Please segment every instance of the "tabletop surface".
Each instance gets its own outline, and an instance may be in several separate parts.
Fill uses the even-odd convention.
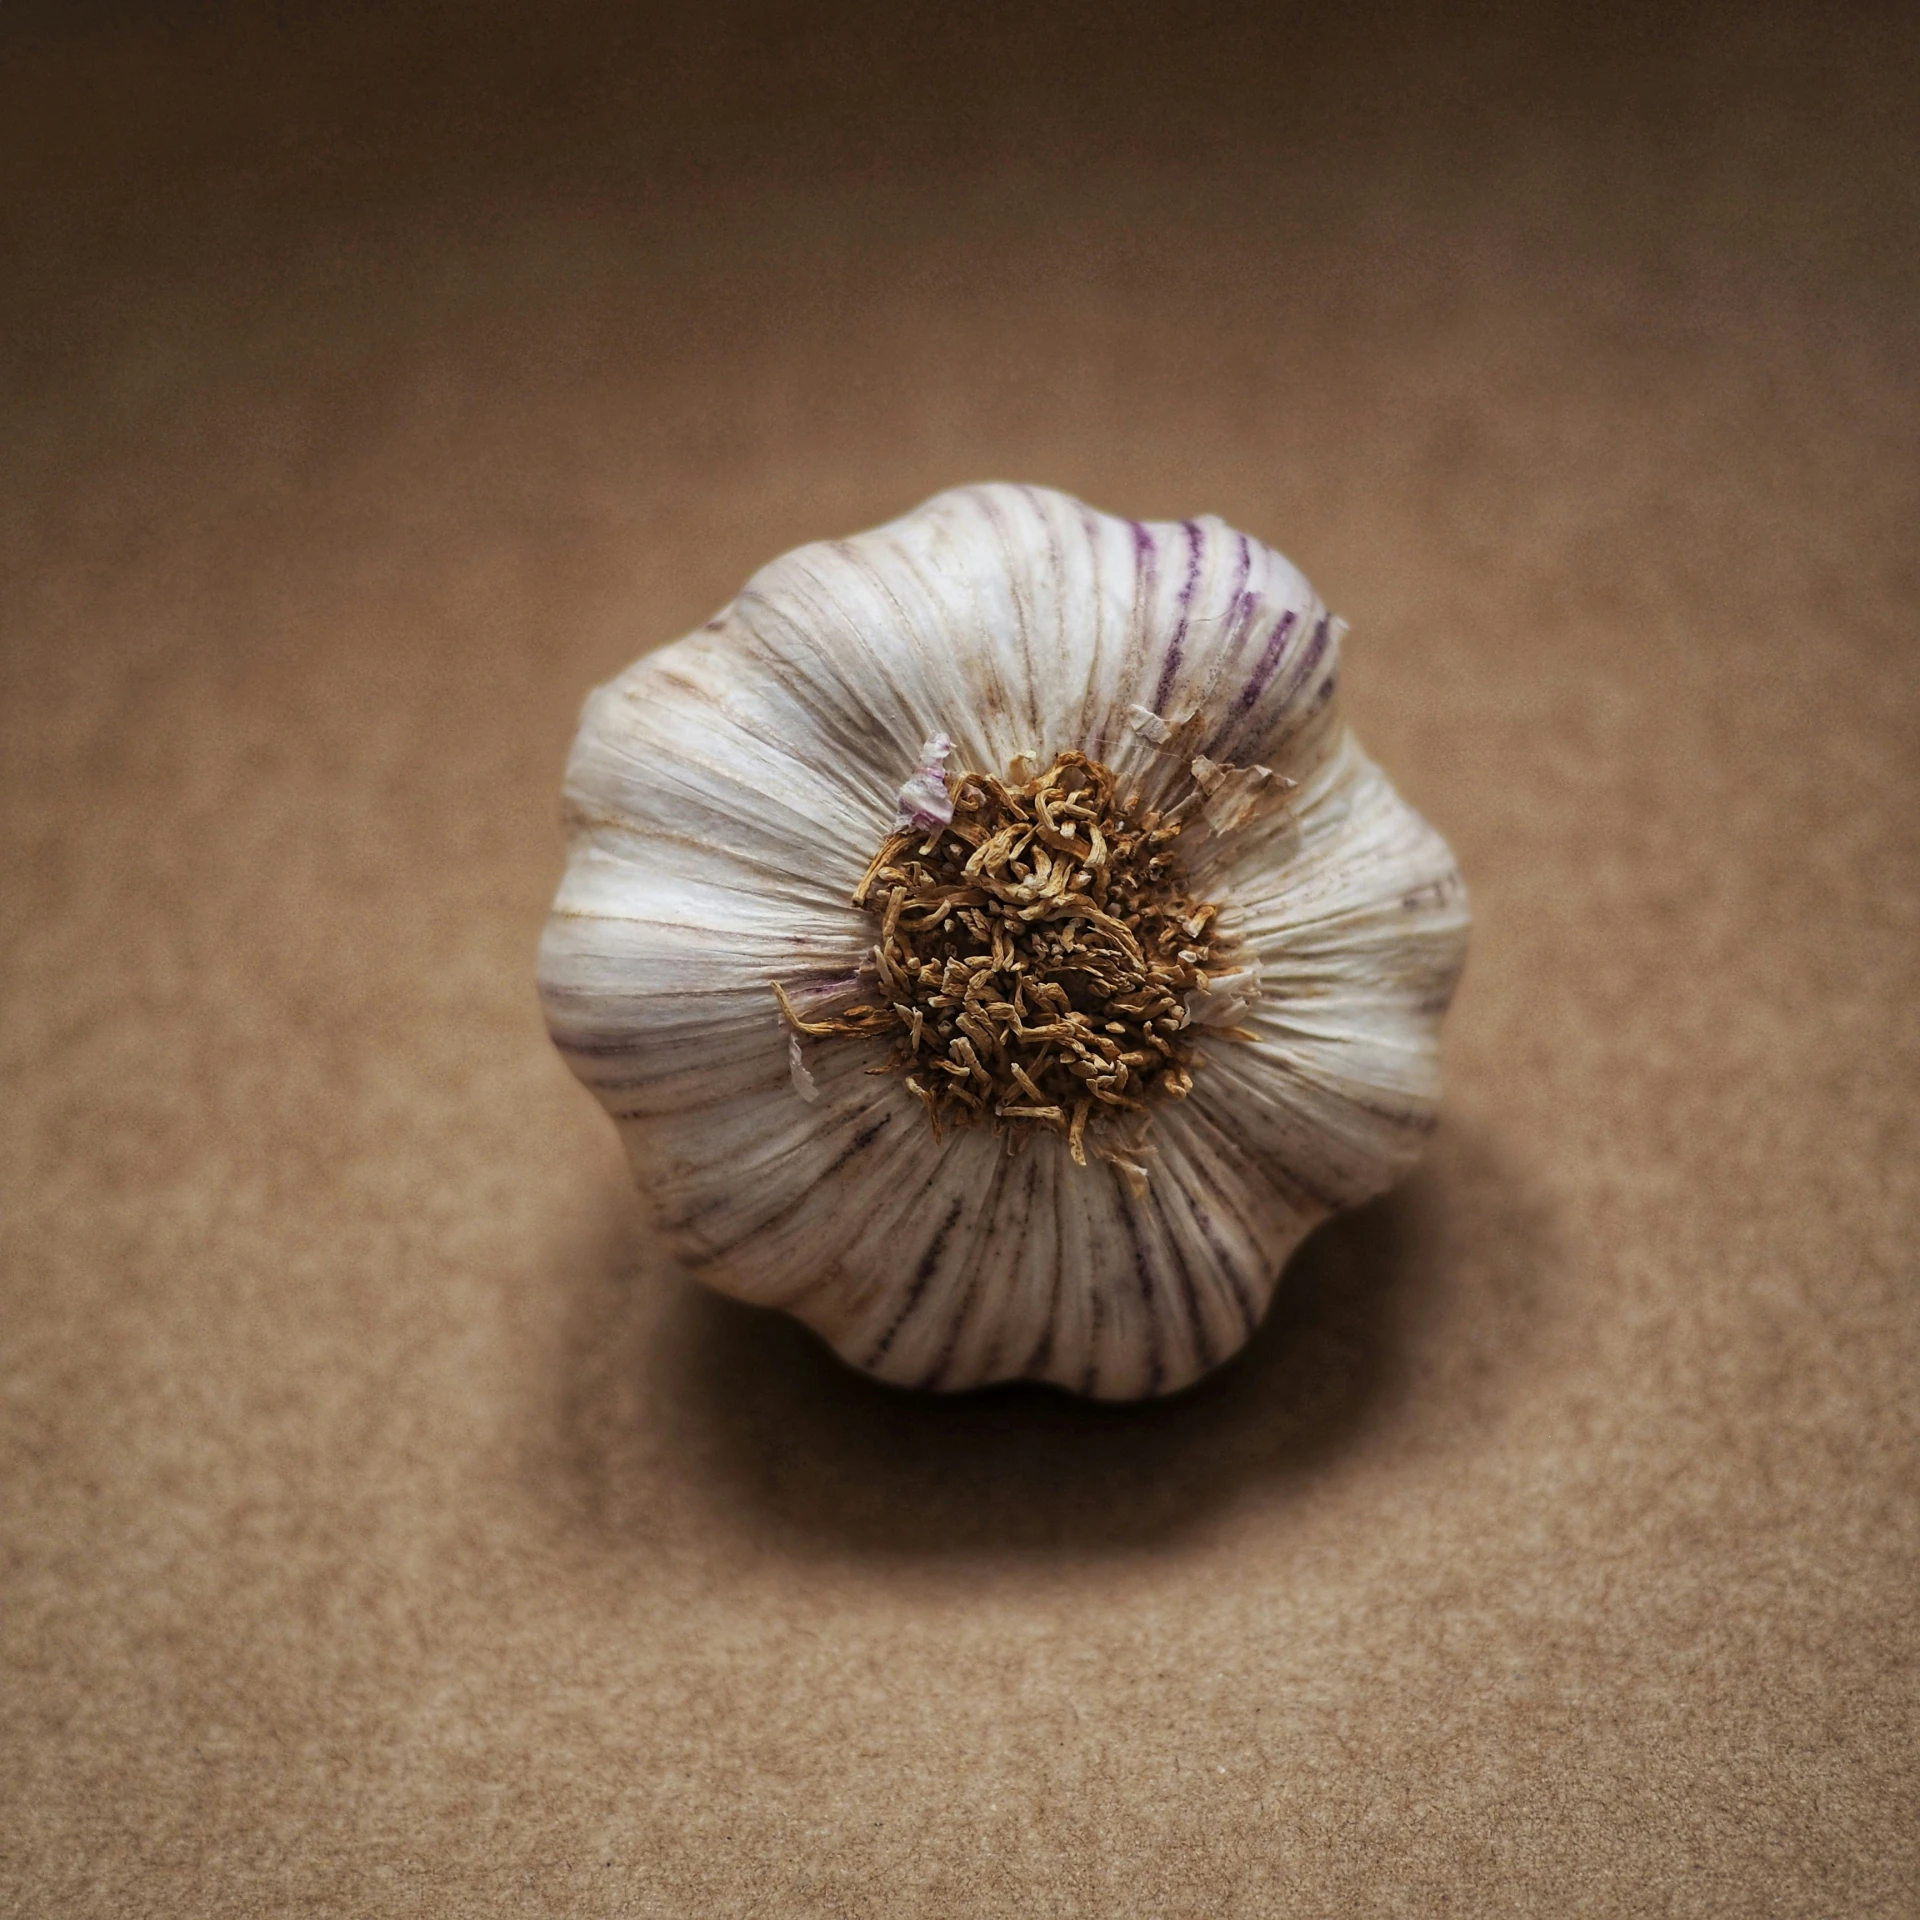
[[[1920,1909],[1920,575],[1920,16],[1890,8],[1168,10],[887,9],[29,8],[0,23],[0,1182],[0,1910],[25,1914],[1910,1914]],[[586,689],[710,615],[764,559],[981,478],[1036,480],[1142,518],[1214,512],[1288,552],[1351,625],[1343,698],[1360,737],[1457,849],[1477,915],[1432,1151],[1406,1187],[1313,1237],[1249,1353],[1187,1396],[1126,1411],[1029,1390],[919,1399],[867,1385],[796,1328],[698,1289],[655,1245],[611,1128],[547,1044],[530,976],[560,862],[558,779]]]

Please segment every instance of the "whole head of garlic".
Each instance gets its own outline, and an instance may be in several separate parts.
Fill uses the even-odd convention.
[[[1338,623],[1284,557],[1213,519],[1141,525],[1041,489],[992,484],[945,493],[890,526],[779,558],[702,630],[646,657],[589,698],[566,776],[569,863],[541,945],[540,992],[554,1043],[618,1123],[641,1185],[676,1253],[720,1290],[799,1315],[855,1365],[892,1382],[944,1389],[1029,1377],[1108,1399],[1171,1392],[1235,1353],[1259,1323],[1288,1254],[1322,1216],[1384,1190],[1410,1167],[1437,1113],[1437,1032],[1464,960],[1468,905],[1451,853],[1356,746],[1337,710]]]

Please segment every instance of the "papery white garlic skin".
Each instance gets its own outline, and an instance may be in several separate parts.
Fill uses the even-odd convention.
[[[1107,1399],[1177,1390],[1236,1352],[1260,1322],[1287,1256],[1320,1218],[1383,1191],[1410,1169],[1437,1114],[1438,1029],[1465,957],[1467,897],[1448,847],[1398,796],[1344,727],[1335,697],[1341,631],[1288,560],[1215,519],[1142,525],[1043,489],[990,484],[945,493],[891,525],[775,560],[706,628],[639,661],[588,700],[565,780],[570,859],[540,949],[539,984],[550,1031],[570,1066],[616,1118],[642,1189],[675,1253],[719,1290],[799,1315],[855,1365],[891,1382],[948,1390],[1025,1377]],[[1179,847],[1194,896],[1218,902],[1237,957],[1192,1004],[1205,1051],[1188,1098],[1157,1103],[1143,1155],[1075,1164],[1058,1134],[1036,1133],[1016,1155],[985,1126],[934,1136],[924,1111],[871,1042],[794,1040],[771,989],[779,981],[803,1011],[852,999],[875,928],[850,897],[897,818],[938,801],[939,770],[995,772],[1075,747],[1163,804],[1198,783],[1207,803]]]

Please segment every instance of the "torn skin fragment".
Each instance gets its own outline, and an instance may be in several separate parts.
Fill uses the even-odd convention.
[[[1218,835],[1233,832],[1253,818],[1275,777],[1271,769],[1260,764],[1240,767],[1212,762],[1204,756],[1195,757],[1190,767],[1196,784],[1206,796],[1201,812],[1209,830]],[[1275,794],[1284,795],[1295,783],[1281,776]]]
[[[788,1053],[790,1080],[795,1091],[803,1100],[815,1104],[820,1098],[819,1090],[803,1059],[798,1031],[789,1034]]]
[[[925,831],[948,824],[953,819],[953,805],[944,766],[953,749],[953,742],[943,733],[936,733],[927,739],[920,751],[920,764],[900,789],[897,798],[896,831],[909,828]]]
[[[1127,721],[1132,730],[1156,746],[1165,746],[1173,737],[1174,730],[1165,719],[1147,708],[1136,703],[1127,708]]]

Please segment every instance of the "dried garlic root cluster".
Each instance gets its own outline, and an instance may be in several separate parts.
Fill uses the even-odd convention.
[[[893,1041],[892,1057],[940,1135],[943,1125],[990,1123],[1016,1151],[1035,1126],[1065,1134],[1072,1160],[1084,1167],[1090,1118],[1096,1138],[1115,1130],[1128,1150],[1098,1146],[1142,1194],[1148,1178],[1137,1157],[1151,1100],[1189,1092],[1194,1051],[1187,995],[1206,986],[1210,929],[1220,910],[1189,895],[1176,850],[1183,819],[1146,805],[1138,788],[1120,800],[1112,771],[1070,749],[1045,774],[1011,786],[987,774],[956,780],[950,820],[891,834],[852,898],[879,916],[878,940],[870,951],[877,998],[816,1021],[799,1017],[779,984],[775,990],[796,1032],[817,1037],[875,1035]],[[1131,1135],[1111,1123],[1136,1115]]]
[[[795,1312],[856,1365],[897,1383],[950,1389],[1026,1377],[1111,1399],[1173,1391],[1229,1357],[1259,1324],[1288,1253],[1327,1212],[1382,1191],[1410,1167],[1438,1109],[1437,1032],[1465,955],[1466,897],[1446,844],[1396,796],[1337,717],[1338,626],[1281,556],[1211,519],[1159,526],[1111,518],[1044,489],[991,486],[946,493],[893,525],[777,560],[703,631],[645,658],[589,702],[567,774],[570,861],[541,948],[540,991],[555,1044],[620,1125],[639,1180],[678,1254],[723,1291]]]

